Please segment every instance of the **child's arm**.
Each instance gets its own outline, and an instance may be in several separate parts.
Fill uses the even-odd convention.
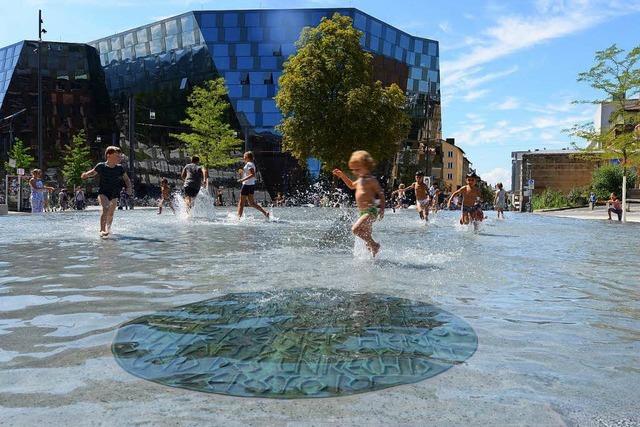
[[[96,168],[94,168],[90,170],[81,174],[81,179],[84,180],[95,176],[99,173],[94,169]]]
[[[252,168],[249,169],[249,173],[246,177],[239,180],[238,181],[238,182],[243,183],[243,182],[252,178],[255,177],[255,170]]]
[[[344,174],[341,170],[336,168],[332,171],[333,175],[337,176],[338,177],[353,191],[356,187],[354,182]]]
[[[30,178],[28,182],[29,182],[32,192],[34,190],[38,191],[37,190],[37,188],[35,182],[36,181],[35,178]]]
[[[452,193],[449,198],[447,202],[447,207],[449,208],[451,204],[451,202],[453,198],[454,197],[461,193],[464,187],[461,187],[461,188]]]

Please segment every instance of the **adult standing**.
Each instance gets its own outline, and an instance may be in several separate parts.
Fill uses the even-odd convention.
[[[205,183],[206,172],[204,170],[199,164],[200,158],[195,155],[191,157],[191,163],[184,167],[181,176],[184,181],[183,187],[185,204],[186,202],[187,211],[189,214],[195,203],[195,200],[201,188]]]

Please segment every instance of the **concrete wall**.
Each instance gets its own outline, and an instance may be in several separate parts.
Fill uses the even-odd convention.
[[[553,153],[535,152],[523,154],[522,159],[522,181],[526,186],[526,181],[530,178],[535,180],[535,187],[534,194],[539,193],[548,188],[560,191],[566,194],[573,188],[589,185],[592,178],[593,171],[599,167],[603,162],[600,160],[585,158],[585,154],[577,155],[573,153]]]

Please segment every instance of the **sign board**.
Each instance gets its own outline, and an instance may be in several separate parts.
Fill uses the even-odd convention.
[[[17,175],[21,176],[25,174],[25,170],[22,168],[18,168],[17,171]]]
[[[535,182],[534,179],[529,179],[528,182],[528,187],[529,189],[533,189],[536,187],[534,186]]]
[[[11,158],[10,158],[8,162],[8,163],[11,168],[15,168],[16,166],[16,160]]]

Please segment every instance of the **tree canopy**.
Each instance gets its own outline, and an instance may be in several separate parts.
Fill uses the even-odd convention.
[[[4,162],[4,167],[7,172],[11,171],[15,172],[16,168],[22,168],[28,170],[34,162],[35,158],[30,155],[30,148],[24,145],[23,141],[18,138],[15,138],[12,148],[8,151],[8,157],[16,161],[16,167],[11,167],[8,162]]]
[[[83,172],[91,168],[92,164],[90,149],[86,141],[86,135],[83,129],[78,134],[74,135],[70,145],[65,145],[64,162],[62,170],[66,185],[78,186],[82,184],[82,180],[80,177]]]
[[[231,156],[234,151],[241,147],[242,141],[238,139],[235,132],[226,119],[229,105],[226,99],[227,91],[223,78],[207,81],[201,86],[196,86],[188,98],[189,106],[186,111],[187,118],[180,122],[191,128],[192,132],[171,135],[184,143],[190,155],[196,155],[200,157],[200,163],[206,168],[227,166],[237,162],[239,158]]]
[[[323,18],[318,26],[304,29],[297,43],[298,51],[285,62],[283,73],[279,80],[279,90],[276,96],[276,102],[284,117],[278,128],[282,135],[282,147],[301,162],[311,157],[321,160],[325,169],[346,165],[351,152],[358,150],[367,150],[378,161],[390,158],[397,150],[397,143],[407,135],[410,123],[408,116],[404,113],[405,95],[396,84],[384,88],[382,83],[373,81],[372,55],[363,50],[359,41],[362,33],[353,27],[351,18],[335,13],[331,19]]]
[[[579,102],[596,104],[607,103],[613,103],[614,109],[609,119],[610,127],[602,132],[596,129],[592,123],[584,125],[576,125],[571,129],[571,133],[588,141],[589,145],[586,151],[602,153],[599,155],[606,159],[620,159],[625,171],[629,165],[640,163],[640,140],[634,134],[633,129],[640,121],[640,113],[629,109],[629,99],[635,95],[640,94],[640,46],[634,48],[625,54],[625,50],[619,48],[614,44],[606,49],[596,52],[594,65],[587,71],[578,74],[578,81],[585,82],[605,96],[601,98],[588,101],[577,101]]]

